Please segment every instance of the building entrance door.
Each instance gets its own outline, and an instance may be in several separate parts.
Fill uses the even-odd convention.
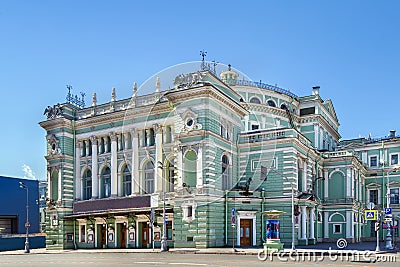
[[[150,241],[149,240],[149,224],[148,226],[147,222],[143,222],[142,225],[142,229],[141,238],[142,248],[147,248],[147,244],[148,245]]]
[[[107,239],[106,230],[106,226],[102,225],[101,224],[100,233],[100,242],[99,247],[101,248],[105,248],[106,244],[106,237]]]
[[[127,229],[125,225],[123,224],[121,224],[120,241],[121,239],[121,248],[126,248],[126,235]]]
[[[251,246],[252,244],[252,219],[241,219],[240,222],[240,246]]]

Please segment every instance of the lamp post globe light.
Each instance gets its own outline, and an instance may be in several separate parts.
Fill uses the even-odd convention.
[[[29,229],[30,225],[29,220],[29,207],[28,203],[29,197],[29,190],[27,186],[22,182],[19,182],[19,187],[25,190],[26,190],[26,221],[25,225],[26,231],[25,248],[25,253],[30,253],[29,242]]]
[[[166,183],[165,178],[162,178],[163,192],[163,222],[161,244],[161,252],[165,252],[168,250],[167,247],[166,228]],[[158,168],[163,171],[164,170],[163,163],[159,161],[158,162]],[[162,172],[161,177],[163,177],[163,173]]]

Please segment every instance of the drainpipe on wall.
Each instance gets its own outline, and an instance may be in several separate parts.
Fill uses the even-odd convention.
[[[230,191],[226,190],[225,193],[225,246],[228,246],[228,192]]]

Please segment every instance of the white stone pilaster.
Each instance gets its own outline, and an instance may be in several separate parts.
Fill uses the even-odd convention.
[[[182,147],[178,147],[177,156],[177,187],[182,187],[183,181],[183,154]]]
[[[162,136],[163,130],[161,125],[154,125],[154,127],[156,134],[155,140],[156,150],[155,161],[154,165],[155,181],[155,186],[154,191],[157,192],[162,192],[163,188],[162,186],[163,182],[163,169],[159,168],[159,161],[162,165],[163,164],[162,155],[163,154],[162,149]]]
[[[199,144],[199,146],[197,156],[197,165],[196,167],[197,173],[196,175],[197,179],[196,178],[197,182],[196,187],[202,187],[203,185],[203,174],[202,176],[203,170],[203,159],[202,144]]]
[[[353,238],[354,236],[353,231],[354,227],[353,218],[353,212],[351,211],[346,211],[346,238]]]
[[[118,170],[117,161],[117,137],[115,133],[111,133],[110,135],[111,141],[111,196],[115,197],[116,196],[118,195],[118,178],[117,174]]]
[[[96,137],[93,136],[91,137],[92,147],[92,198],[98,198],[99,188],[98,166],[98,139],[97,141]]]
[[[311,208],[309,211],[309,216],[310,228],[309,239],[315,239],[314,229],[315,223],[315,208]]]
[[[138,130],[134,129],[132,131],[132,177],[132,191],[135,195],[140,193],[140,189],[139,184],[140,186],[139,167],[139,133],[142,131],[136,131]]]
[[[329,238],[329,213],[330,212],[326,211],[324,213],[324,238]]]
[[[319,149],[319,144],[318,142],[319,138],[318,140],[319,132],[319,126],[318,124],[314,124],[314,145],[316,149]]]
[[[352,172],[351,168],[347,168],[346,171],[346,197],[349,198],[351,197],[351,192],[352,184],[351,186],[352,178]]]
[[[58,170],[58,199],[59,201],[62,200],[62,170],[61,165]]]
[[[80,172],[80,165],[81,149],[82,145],[84,145],[81,141],[77,141],[76,147],[75,158],[75,199],[78,200],[82,199],[82,189],[81,191],[82,185],[81,187],[82,184]]]
[[[303,160],[302,178],[302,192],[306,192],[308,191],[307,188],[307,161],[305,160]]]

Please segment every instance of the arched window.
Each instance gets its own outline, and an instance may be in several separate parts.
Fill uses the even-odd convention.
[[[250,103],[262,104],[261,103],[261,102],[257,97],[253,97],[250,99]]]
[[[151,161],[150,161],[145,165],[144,172],[144,189],[145,193],[150,194],[152,194],[154,191],[154,169],[153,165]]]
[[[174,182],[175,180],[174,175],[175,177],[174,168],[174,161],[169,161],[167,165],[167,174],[166,172],[167,178],[167,191],[170,192],[174,192]]]
[[[222,174],[222,190],[228,190],[230,186],[230,181],[229,164],[229,160],[227,156],[225,155],[223,155],[222,160],[222,170],[221,168]]]
[[[109,167],[106,167],[103,171],[101,177],[102,177],[101,181],[102,179],[101,195],[102,197],[107,198],[111,196],[111,172]]]
[[[288,110],[287,106],[285,105],[287,104],[281,104],[280,108],[284,110]]]
[[[196,151],[190,150],[185,154],[184,161],[184,183],[188,186],[192,187],[196,187],[197,173],[197,156],[195,152]]]
[[[128,167],[129,166],[125,166],[124,170],[123,171],[123,196],[127,196],[131,195],[132,176],[130,171]]]
[[[92,174],[90,170],[86,170],[83,175],[82,180],[83,190],[83,194],[82,198],[83,200],[87,200],[91,198],[92,196]]]
[[[268,106],[275,107],[276,107],[276,105],[274,101],[272,100],[268,100],[267,102]]]

